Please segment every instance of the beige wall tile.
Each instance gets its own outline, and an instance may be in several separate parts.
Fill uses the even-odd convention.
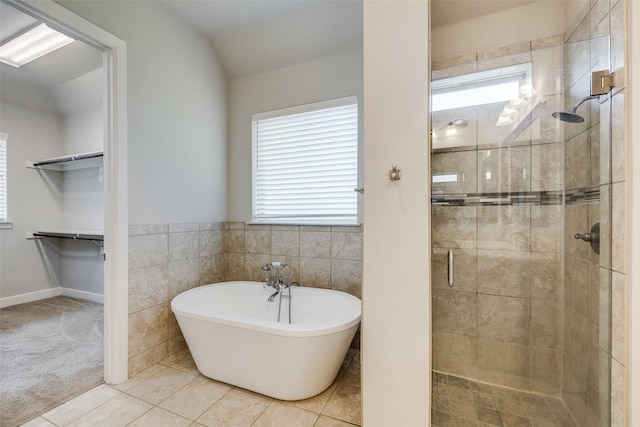
[[[600,184],[606,184],[611,183],[611,159],[612,152],[611,117],[611,99],[606,99],[600,106],[600,111],[601,113],[599,131],[600,129],[600,164],[599,168],[600,174]]]
[[[560,298],[562,286],[560,254],[552,252],[548,253],[531,253],[531,271],[536,273],[531,275],[531,299],[537,299],[555,300]]]
[[[478,293],[484,294],[510,296],[523,297],[528,297],[530,294],[531,271],[530,255],[526,252],[504,251],[491,251],[479,250],[477,263],[478,267]]]
[[[468,193],[477,193],[476,155],[476,151],[462,151],[460,152],[433,153],[432,158],[432,175],[435,177],[442,175],[457,175],[458,180],[454,182],[450,182],[442,183],[434,182],[432,186],[433,193],[440,192],[445,194]]]
[[[271,253],[275,255],[295,256],[299,256],[300,250],[300,232],[297,230],[291,230],[287,229],[283,230],[279,230],[274,227],[271,233]]]
[[[224,252],[245,252],[245,229],[238,229],[232,228],[225,231],[224,236]]]
[[[552,47],[542,48],[537,50],[533,50],[531,54],[532,61],[535,67],[532,78],[532,84],[536,91],[536,95],[541,96],[549,95],[558,93],[558,86],[563,80],[564,67],[563,64],[563,53],[564,49],[562,45],[557,44]]]
[[[327,228],[321,231],[313,230],[315,231],[308,231],[304,229],[300,232],[300,257],[325,258],[329,258],[331,255],[331,239],[332,233],[330,232],[330,228]]]
[[[200,223],[174,223],[172,224],[168,224],[168,232],[171,233],[175,233],[190,232],[199,231],[200,227]]]
[[[549,300],[541,300],[531,299],[531,327],[532,345],[538,347],[549,349],[561,349],[561,331],[560,327],[561,323],[561,305],[559,301]],[[558,369],[559,367],[560,358],[556,360]]]
[[[169,301],[179,294],[187,290],[194,288],[200,284],[200,260],[197,258],[174,262],[170,262],[168,266],[168,292],[167,297]]]
[[[624,112],[625,92],[621,91],[611,98],[611,115],[612,119],[611,136],[611,166],[612,182],[619,182],[625,180],[625,164],[626,160],[625,141],[625,116]]]
[[[529,344],[531,340],[531,301],[527,298],[520,298],[478,294],[478,315],[477,324],[478,328],[477,332],[479,337],[510,342],[510,343]]]
[[[565,254],[585,260],[589,260],[591,249],[589,243],[575,238],[575,234],[580,233],[585,233],[590,231],[591,225],[589,222],[589,208],[588,204],[574,204],[565,206],[565,216],[564,220],[565,226]]]
[[[600,301],[599,316],[599,345],[607,354],[611,354],[611,332],[612,306],[611,302],[612,292],[611,288],[612,278],[612,274],[611,270],[600,267],[600,278],[599,282],[600,288],[599,303]]]
[[[202,285],[221,282],[225,280],[225,259],[224,254],[219,254],[200,258],[200,284]]]
[[[331,288],[331,260],[327,258],[312,258],[300,257],[300,285],[319,288]]]
[[[147,267],[137,268],[129,270],[129,313],[135,312],[155,306],[168,300],[168,264],[162,264]]]
[[[548,144],[534,145],[531,148],[531,191],[556,191],[563,190],[563,177],[562,173],[563,169],[562,143],[557,142]]]
[[[496,68],[507,66],[511,65],[520,64],[531,62],[531,51],[523,52],[500,56],[483,60],[478,61],[478,71],[489,70]]]
[[[225,262],[227,274],[225,280],[233,281],[240,280],[245,280],[245,253],[225,253]]]
[[[169,233],[169,261],[175,261],[194,258],[198,258],[200,250],[199,231],[192,231],[190,232],[179,232]]]
[[[586,318],[588,316],[589,298],[589,262],[573,257],[567,256],[565,259],[565,304],[574,309]]]
[[[213,230],[205,230],[199,232],[199,236],[200,256],[203,257],[216,255],[224,252],[224,231],[219,229]],[[236,231],[230,232],[232,236],[230,239],[241,238],[235,235]],[[235,240],[231,244],[236,245]],[[238,231],[238,235],[243,232]]]
[[[266,272],[262,271],[261,267],[268,263],[272,261],[279,261],[281,260],[272,259],[271,255],[253,254],[246,254],[244,258],[245,258],[244,273],[245,280],[264,281],[266,276]]]
[[[532,391],[535,392],[556,397],[559,397],[561,393],[561,351],[552,349],[532,347],[531,352],[532,369],[531,376],[531,381]]]
[[[531,206],[531,252],[537,252],[556,253],[560,251],[562,247],[562,231],[563,207],[559,205],[551,205],[547,206]]]
[[[478,207],[478,249],[499,250],[528,251],[530,248],[530,225],[531,211],[529,206],[489,206],[489,207]]]
[[[611,186],[611,204],[612,208],[611,225],[611,241],[612,245],[611,252],[611,259],[612,269],[622,273],[626,273],[626,259],[625,255],[626,243],[626,227],[625,216],[626,196],[625,198],[626,185],[625,181],[620,183],[616,183]]]
[[[168,261],[168,236],[165,232],[164,234],[157,234],[135,235],[129,237],[129,248],[128,253],[130,269],[144,267],[154,265],[163,264]]]
[[[360,233],[333,231],[331,233],[331,258],[335,259],[356,260],[362,260],[362,234]]]
[[[515,53],[526,52],[531,50],[531,42],[523,42],[521,43],[513,44],[497,48],[488,49],[478,52],[478,60],[480,61],[486,59],[505,56],[510,55]]]
[[[590,178],[589,167],[586,165],[591,165],[590,158],[590,133],[585,131],[572,138],[567,140],[565,146],[565,189],[574,189],[590,186]]]
[[[331,259],[331,289],[343,291],[358,297],[362,296],[361,295],[362,265],[362,261],[347,260]]]
[[[477,61],[477,53],[470,53],[468,54],[451,57],[434,60],[432,63],[432,70],[437,70],[454,66],[463,64],[474,63]]]
[[[129,236],[145,235],[152,234],[166,234],[168,231],[168,224],[139,224],[137,225],[129,225],[128,232]]]
[[[477,329],[477,317],[478,295],[474,293],[435,289],[432,292],[433,326],[433,331],[453,333],[457,334],[475,336]]]
[[[530,350],[528,346],[524,345],[481,338],[478,338],[478,379],[501,385],[527,390],[531,390],[531,379]]]
[[[625,275],[614,271],[612,274],[611,307],[612,314],[611,325],[611,353],[612,357],[623,365],[626,365],[626,341],[625,337],[626,325],[626,303],[627,299],[625,283]]]
[[[476,249],[477,233],[477,224],[478,208],[474,207],[451,207],[447,206],[443,207],[434,206],[432,209],[432,247],[441,248],[453,248]]]
[[[130,314],[129,317],[129,357],[134,356],[152,348],[166,341],[167,339],[167,324],[169,313],[169,303],[163,303],[156,306]]]
[[[478,348],[476,336],[466,336],[433,331],[433,369],[438,371],[469,378],[477,378]]]
[[[625,415],[626,387],[626,383],[625,379],[627,375],[627,368],[614,359],[611,366],[611,427],[621,427],[629,425],[627,424]]]
[[[247,229],[245,232],[245,249],[247,253],[265,254],[269,254],[271,251],[271,233],[270,229]]]

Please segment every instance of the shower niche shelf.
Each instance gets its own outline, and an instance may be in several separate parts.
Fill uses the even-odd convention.
[[[28,161],[25,167],[41,170],[54,171],[58,171],[62,172],[72,170],[92,168],[98,169],[102,172],[103,160],[103,151],[98,151],[96,152],[91,152],[64,156],[34,161]]]

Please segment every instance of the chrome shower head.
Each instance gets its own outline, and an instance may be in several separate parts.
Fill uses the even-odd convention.
[[[575,111],[567,111],[563,112],[556,112],[552,113],[552,116],[557,119],[565,122],[572,123],[577,123],[584,122],[584,118],[576,113]]]
[[[589,100],[599,98],[599,95],[592,95],[582,99],[579,103],[574,106],[563,112],[553,112],[552,115],[555,118],[562,121],[570,123],[577,123],[584,122],[584,118],[578,114],[577,115],[577,110],[580,105]]]

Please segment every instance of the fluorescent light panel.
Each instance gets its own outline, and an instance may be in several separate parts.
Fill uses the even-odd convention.
[[[74,39],[48,27],[44,24],[40,24],[32,29],[5,43],[0,46],[0,62],[8,64],[17,68],[36,59],[56,50],[73,42]]]

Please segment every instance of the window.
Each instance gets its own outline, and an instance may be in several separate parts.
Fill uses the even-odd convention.
[[[0,223],[8,221],[7,216],[7,145],[8,135],[4,133],[0,133]]]
[[[456,76],[433,81],[431,86],[432,100],[432,111],[439,111],[470,106],[487,104],[496,102],[516,100],[521,97],[531,96],[531,85],[532,63],[521,64]]]
[[[357,184],[358,140],[358,109],[356,96],[332,100],[253,115],[252,121],[253,159],[253,221],[260,223],[297,224],[325,224],[344,225],[357,223],[357,194],[353,191]]]

